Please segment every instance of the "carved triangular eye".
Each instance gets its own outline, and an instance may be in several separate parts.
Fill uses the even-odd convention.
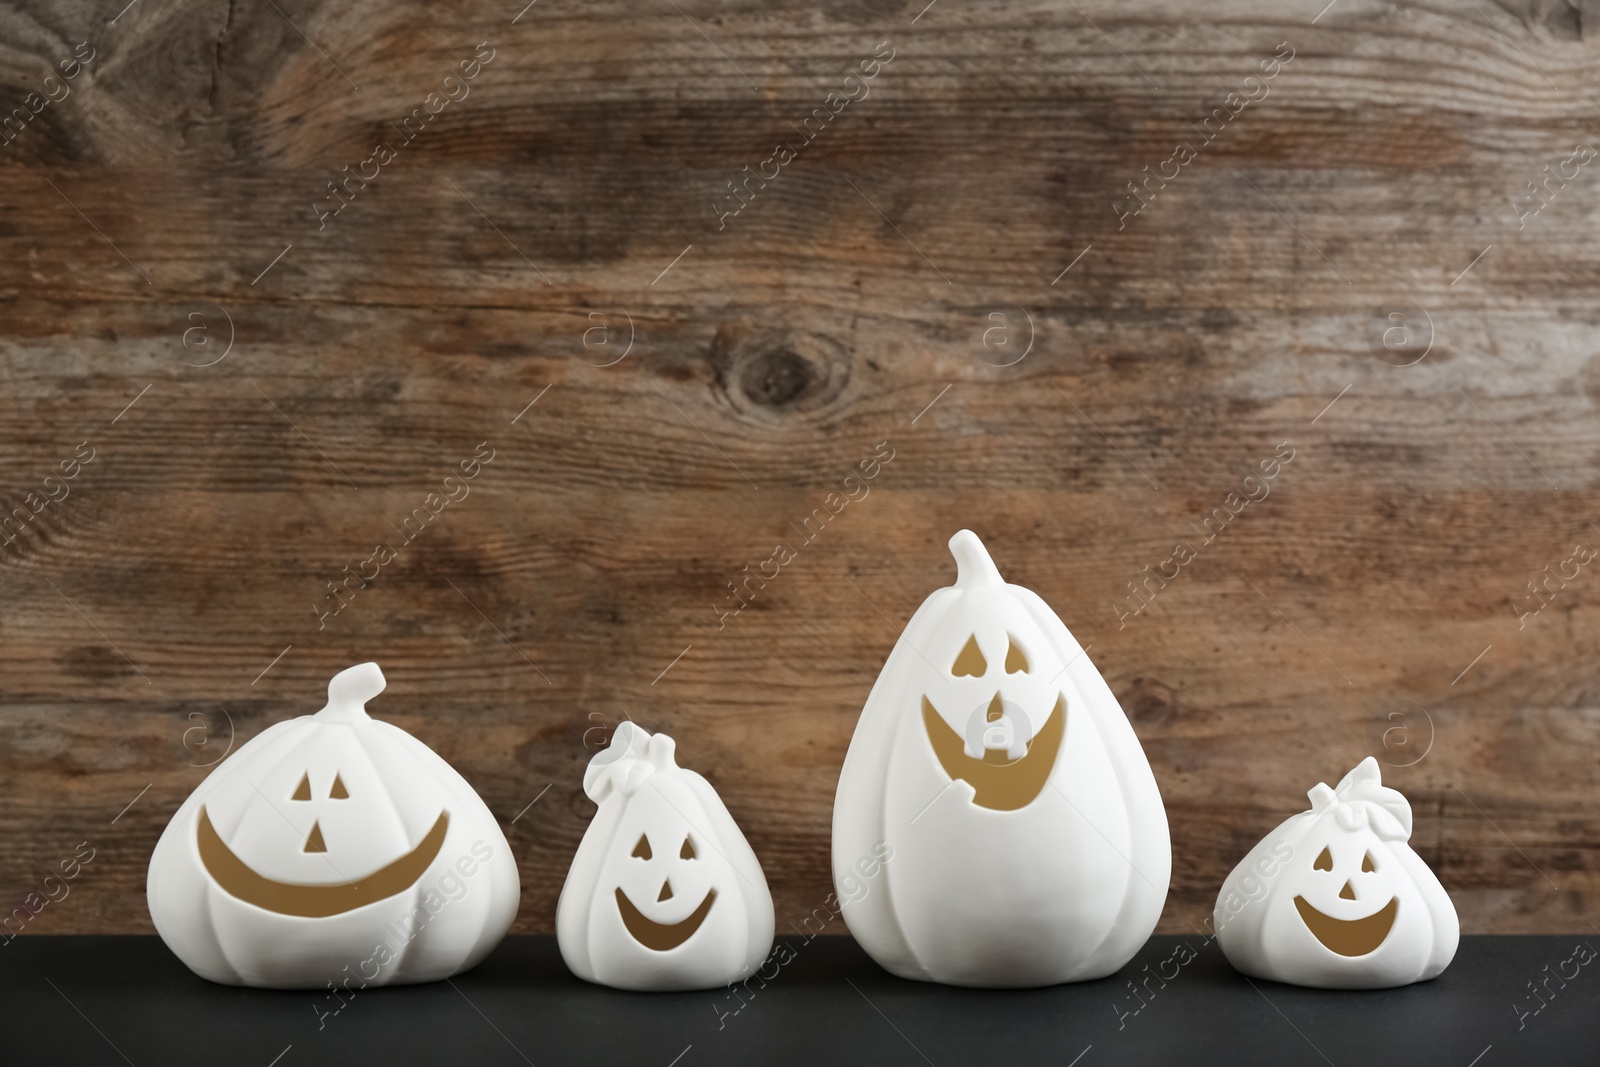
[[[330,794],[330,799],[348,799],[349,795],[340,775],[336,774],[336,776],[331,787]]]
[[[307,801],[311,800],[311,794],[308,774],[303,774],[302,778],[295,790],[291,799],[297,801]]]
[[[1372,872],[1376,870],[1370,852],[1364,855],[1361,871],[1365,872]]]
[[[1009,644],[1005,667],[1006,673],[1026,673],[1029,669],[1029,664],[1023,652],[1013,642]]]
[[[952,667],[952,675],[957,676],[965,676],[980,677],[987,672],[987,662],[978,647],[975,636],[971,636],[958,655]]]
[[[642,834],[631,854],[632,857],[641,858],[647,860],[652,859],[652,853],[648,841],[647,836]]]
[[[690,838],[686,835],[680,853],[680,859],[688,860],[696,858],[697,854]]]
[[[1326,846],[1318,856],[1313,865],[1314,870],[1332,871],[1333,867],[1333,861],[1329,850]]]

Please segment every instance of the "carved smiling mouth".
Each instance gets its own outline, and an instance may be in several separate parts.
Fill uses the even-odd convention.
[[[1386,938],[1393,926],[1398,911],[1398,898],[1393,898],[1379,911],[1364,918],[1352,920],[1342,920],[1326,915],[1307,902],[1303,896],[1295,896],[1294,902],[1302,921],[1323,946],[1340,955],[1347,957],[1363,956],[1376,950]]]
[[[218,887],[244,902],[274,913],[299,917],[320,918],[337,915],[387,898],[413,886],[429,868],[443,845],[449,821],[448,812],[441,812],[434,825],[414,849],[378,870],[349,883],[329,885],[310,885],[277,881],[261,875],[239,858],[220,837],[202,804],[197,826],[197,845],[202,863]]]
[[[658,951],[666,951],[681,945],[699,929],[707,916],[716,897],[716,889],[710,889],[698,907],[685,919],[673,924],[659,923],[647,918],[631,901],[619,886],[615,891],[617,906],[625,926],[631,936],[645,947]]]
[[[1045,723],[1027,744],[1026,755],[1011,761],[1004,750],[986,750],[982,759],[967,755],[964,740],[945,721],[924,695],[922,705],[924,722],[931,746],[941,766],[952,780],[965,780],[974,790],[972,804],[993,810],[1012,811],[1028,805],[1041,793],[1054,767],[1064,733],[1066,711],[1064,698],[1060,696]]]

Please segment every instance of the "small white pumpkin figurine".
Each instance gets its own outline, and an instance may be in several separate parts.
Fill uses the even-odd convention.
[[[1411,807],[1402,794],[1381,784],[1378,762],[1369,755],[1333,789],[1321,782],[1308,792],[1311,808],[1284,821],[1243,859],[1224,882],[1214,913],[1214,929],[1221,948],[1234,967],[1250,976],[1305,986],[1328,988],[1387,988],[1433,979],[1450,964],[1459,942],[1459,923],[1453,904],[1435,875],[1407,843],[1412,830]]]
[[[1168,827],[1158,788],[1135,733],[1110,689],[1060,619],[1036,593],[1004,582],[976,534],[962,529],[949,543],[959,569],[955,585],[932,593],[906,626],[867,699],[844,762],[834,807],[832,865],[843,917],[858,942],[886,969],[902,977],[975,987],[1027,987],[1103,977],[1121,968],[1147,940],[1161,913],[1172,867]],[[884,849],[890,857],[863,893],[848,892],[861,862]]]
[[[653,991],[708,989],[726,985],[752,975],[767,956],[774,938],[774,909],[762,870],[748,843],[711,785],[700,774],[676,766],[674,739],[625,721],[616,729],[609,747],[593,757],[584,774],[584,791],[599,808],[579,844],[557,906],[558,946],[569,969],[584,980],[623,989]]]
[[[377,664],[368,662],[342,671],[329,682],[327,704],[320,712],[274,724],[217,766],[175,813],[155,847],[147,876],[147,903],[157,931],[171,950],[195,973],[217,983],[275,988],[355,989],[442,979],[475,966],[504,936],[518,909],[520,884],[515,860],[493,815],[467,782],[427,746],[396,726],[370,718],[363,705],[386,687]]]

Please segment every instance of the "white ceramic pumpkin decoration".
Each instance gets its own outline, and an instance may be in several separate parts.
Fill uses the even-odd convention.
[[[1004,582],[978,536],[963,529],[949,543],[959,569],[955,585],[932,592],[906,626],[867,699],[844,762],[834,807],[832,865],[843,916],[856,940],[887,970],[906,978],[980,987],[1026,987],[1102,977],[1120,969],[1146,941],[1162,912],[1171,866],[1168,825],[1156,783],[1133,729],[1110,689],[1061,620],[1035,592]],[[886,847],[891,856],[864,894],[844,893],[860,860]]]
[[[599,808],[579,844],[559,899],[556,923],[559,949],[569,969],[584,980],[623,989],[653,991],[708,989],[750,977],[765,959],[774,939],[774,909],[760,864],[717,793],[701,775],[676,765],[674,739],[622,722],[608,747],[593,757],[584,773],[584,791]]]
[[[1333,789],[1321,782],[1308,792],[1312,808],[1282,822],[1239,863],[1222,886],[1213,918],[1217,940],[1233,967],[1252,977],[1321,988],[1387,988],[1433,979],[1451,963],[1459,941],[1459,923],[1453,904],[1435,875],[1407,843],[1413,827],[1410,805],[1402,794],[1381,784],[1378,761],[1368,756]]]
[[[377,664],[368,662],[342,671],[329,682],[327,705],[317,713],[274,724],[219,764],[175,813],[155,847],[147,877],[147,903],[157,931],[171,950],[197,974],[218,983],[275,988],[360,988],[438,980],[475,966],[502,939],[517,911],[521,888],[515,861],[494,816],[466,781],[426,745],[392,724],[370,718],[363,705],[386,686]]]

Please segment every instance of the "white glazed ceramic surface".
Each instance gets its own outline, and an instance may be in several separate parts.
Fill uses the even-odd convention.
[[[584,775],[584,789],[598,809],[575,854],[557,908],[557,940],[566,965],[582,979],[623,989],[654,991],[705,989],[726,985],[752,975],[770,951],[774,936],[774,909],[760,864],[720,798],[701,775],[676,765],[674,740],[624,721],[617,729],[608,748],[593,757]]]
[[[1402,794],[1381,784],[1378,761],[1368,756],[1333,789],[1321,782],[1308,793],[1312,808],[1282,822],[1240,862],[1222,885],[1213,918],[1217,940],[1233,966],[1249,976],[1306,986],[1330,988],[1386,988],[1432,979],[1450,964],[1460,939],[1457,912],[1438,879],[1407,843],[1412,829],[1411,807]]]
[[[327,706],[317,713],[273,725],[218,765],[173,816],[151,856],[146,897],[155,928],[171,950],[198,975],[219,983],[281,988],[365,987],[442,979],[476,965],[503,938],[517,911],[521,889],[515,861],[494,817],[467,782],[428,747],[398,727],[369,717],[363,705],[386,685],[377,664],[364,663],[342,672],[330,680]]]
[[[1058,616],[1032,591],[1004,582],[977,536],[964,529],[949,542],[959,570],[956,584],[932,593],[905,627],[866,702],[844,761],[833,814],[832,866],[843,916],[856,940],[885,968],[901,977],[980,987],[1028,987],[1101,977],[1120,969],[1145,942],[1161,914],[1172,866],[1167,821],[1155,780],[1133,729],[1108,686]],[[873,879],[856,878],[862,859],[887,855]]]

